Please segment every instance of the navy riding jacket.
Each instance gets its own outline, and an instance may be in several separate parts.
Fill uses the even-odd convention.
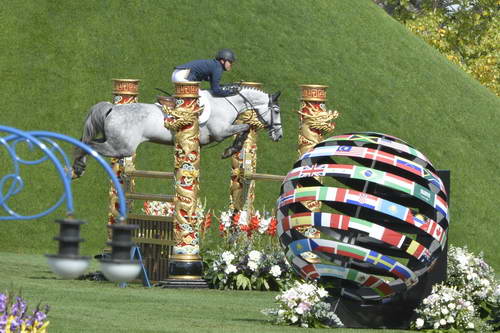
[[[175,67],[177,69],[187,69],[191,70],[186,80],[193,81],[209,81],[211,86],[211,90],[213,95],[223,97],[228,96],[232,94],[232,92],[221,89],[220,84],[221,77],[224,70],[223,66],[220,62],[215,59],[207,59],[203,60],[195,60],[179,66]]]

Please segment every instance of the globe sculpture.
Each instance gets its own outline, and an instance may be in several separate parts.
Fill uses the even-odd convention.
[[[302,155],[282,183],[281,194],[278,200],[278,233],[281,244],[294,271],[305,279],[316,280],[328,289],[338,315],[348,327],[408,327],[415,306],[429,293],[433,283],[444,280],[445,276],[447,233],[449,223],[448,197],[445,185],[432,164],[423,154],[402,140],[386,134],[363,132],[334,136],[319,143],[310,151]],[[319,210],[310,211],[306,202],[319,201]]]

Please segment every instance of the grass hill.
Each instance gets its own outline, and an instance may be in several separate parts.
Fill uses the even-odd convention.
[[[450,169],[452,173],[450,242],[459,245],[466,244],[475,251],[483,251],[496,269],[500,269],[498,234],[498,194],[500,177],[497,171],[500,107],[499,99],[386,14],[369,0],[265,1],[137,1],[39,1],[19,0],[5,3],[0,14],[3,30],[0,36],[0,90],[2,94],[0,124],[31,130],[50,130],[80,138],[82,122],[89,107],[99,101],[111,99],[112,78],[141,78],[139,101],[153,102],[157,93],[155,87],[171,90],[170,76],[173,66],[198,58],[210,58],[220,47],[231,47],[239,59],[233,71],[224,75],[224,82],[244,80],[262,82],[268,92],[283,91],[281,99],[285,137],[280,143],[272,143],[262,132],[259,139],[258,172],[284,174],[290,169],[296,157],[299,97],[299,84],[325,84],[329,86],[327,107],[341,112],[335,134],[356,131],[373,131],[386,133],[402,138],[427,155],[438,169]],[[91,162],[86,174],[73,185],[78,217],[89,222],[84,231],[84,254],[94,253],[104,245],[108,183],[103,171]],[[46,253],[56,251],[52,239],[56,227],[51,221],[64,215],[64,208],[56,214],[34,221],[0,223],[0,242],[2,251]],[[220,155],[228,142],[202,150],[202,195],[216,212],[227,205],[230,168],[230,160],[220,160]],[[41,211],[51,203],[61,187],[54,172],[46,166],[26,168],[27,186],[13,206],[23,211]],[[146,143],[138,151],[138,167],[156,170],[172,169],[172,148]],[[279,185],[275,183],[258,183],[256,208],[272,207],[279,193]],[[155,192],[171,193],[171,184],[152,183],[144,186]],[[2,150],[0,170],[9,169],[10,161]]]

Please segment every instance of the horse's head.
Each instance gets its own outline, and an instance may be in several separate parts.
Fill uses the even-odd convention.
[[[279,141],[283,136],[280,108],[278,101],[281,91],[273,94],[268,94],[259,89],[251,87],[244,87],[239,94],[243,99],[243,104],[240,110],[253,110],[256,117],[252,118],[259,123],[263,128],[267,129],[270,137],[273,141]]]
[[[281,115],[280,106],[278,102],[278,99],[282,92],[278,91],[276,93],[269,95],[269,99],[268,108],[269,119],[267,120],[268,124],[268,129],[270,137],[274,141],[279,141],[283,136],[283,131],[281,121]]]

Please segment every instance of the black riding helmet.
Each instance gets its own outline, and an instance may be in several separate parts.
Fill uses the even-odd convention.
[[[232,63],[235,62],[236,58],[236,57],[233,51],[225,48],[226,49],[223,49],[219,50],[215,57],[216,60],[221,60],[221,59],[229,61]]]

